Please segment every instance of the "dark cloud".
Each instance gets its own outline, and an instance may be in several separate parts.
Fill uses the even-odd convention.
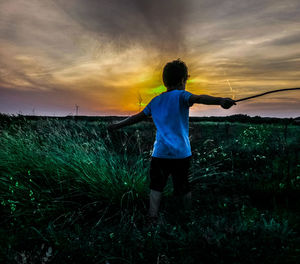
[[[300,41],[300,29],[297,34],[288,35],[288,36],[280,38],[273,40],[266,44],[272,45],[279,46],[295,45],[299,45]]]
[[[276,58],[266,58],[262,59],[258,58],[243,58],[236,60],[232,60],[220,63],[219,66],[224,68],[232,72],[236,72],[239,76],[256,77],[259,75],[268,75],[274,79],[281,79],[288,75],[291,79],[300,80],[299,70],[300,66],[300,54],[293,56],[280,56]]]
[[[108,1],[104,0],[76,0],[72,1],[66,0],[54,0],[66,13],[87,30],[94,32],[100,37],[104,37],[111,41],[112,45],[121,48],[127,47],[133,45],[143,45],[167,51],[177,51],[184,46],[185,37],[184,32],[187,16],[186,8],[187,2],[183,0],[170,0],[166,1],[156,0],[112,0]]]

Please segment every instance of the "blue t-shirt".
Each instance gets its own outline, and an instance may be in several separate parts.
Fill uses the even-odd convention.
[[[156,138],[152,155],[153,157],[173,159],[178,159],[185,158],[192,155],[189,138],[189,98],[192,94],[184,90],[174,90],[165,92],[153,98],[143,111],[147,116],[151,116],[156,127]]]

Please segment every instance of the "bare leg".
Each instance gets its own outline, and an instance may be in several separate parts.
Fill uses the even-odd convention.
[[[192,204],[191,197],[191,192],[186,193],[183,197],[183,201],[184,207],[186,210],[190,210],[192,205],[191,202]]]
[[[161,198],[162,193],[158,191],[152,190],[151,188],[150,193],[150,199],[149,216],[152,217],[158,217],[158,212],[160,204]]]

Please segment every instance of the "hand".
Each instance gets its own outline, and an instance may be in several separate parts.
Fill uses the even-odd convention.
[[[222,98],[221,103],[222,104],[220,104],[222,108],[227,109],[229,109],[231,106],[236,105],[235,101],[230,98]]]

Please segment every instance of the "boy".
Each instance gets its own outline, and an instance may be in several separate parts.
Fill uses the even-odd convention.
[[[179,59],[166,64],[163,70],[163,83],[168,90],[153,98],[147,106],[141,112],[122,121],[108,126],[108,129],[116,129],[136,123],[145,120],[147,116],[151,116],[156,127],[156,138],[150,165],[150,196],[149,217],[151,222],[156,222],[162,193],[167,181],[169,175],[171,173],[175,195],[182,195],[185,206],[190,206],[191,200],[191,192],[188,180],[189,167],[192,154],[189,139],[189,108],[195,103],[213,105],[219,105],[225,109],[229,109],[231,106],[236,104],[234,100],[227,98],[216,97],[205,95],[196,95],[184,90],[188,76],[188,69],[184,62]]]

